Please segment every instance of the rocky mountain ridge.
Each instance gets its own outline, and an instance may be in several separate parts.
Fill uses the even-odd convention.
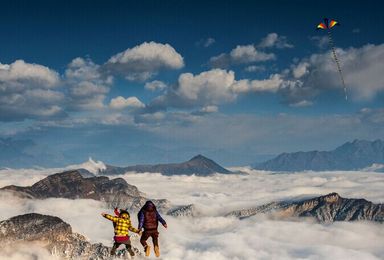
[[[142,173],[147,172],[160,173],[164,175],[190,175],[205,176],[215,174],[213,173],[229,174],[233,173],[218,164],[212,160],[207,158],[202,155],[197,155],[188,161],[180,163],[159,164],[151,165],[139,165],[124,167],[119,167],[107,165],[105,170],[101,170],[99,174],[106,175],[114,175],[123,174],[127,172],[133,172]]]
[[[265,162],[254,165],[253,168],[262,170],[275,171],[298,171],[311,170],[315,171],[334,170],[359,170],[370,166],[373,164],[384,164],[384,141],[380,140],[371,141],[361,140],[355,140],[352,142],[348,142],[331,151],[313,151],[305,152],[283,153],[272,159]]]
[[[280,218],[301,217],[307,217],[312,218],[320,222],[349,221],[357,221],[364,220],[369,221],[384,222],[384,204],[375,204],[364,199],[343,198],[338,193],[331,193],[326,195],[313,198],[296,201],[289,201],[273,202],[252,208],[233,211],[227,214],[226,216],[234,216],[241,219],[260,214],[268,214],[274,217]]]
[[[108,177],[103,176],[84,178],[79,170],[73,170],[51,175],[37,182],[31,186],[23,187],[12,185],[1,188],[0,191],[8,191],[19,197],[34,199],[59,198],[76,199],[92,199],[105,202],[107,203],[108,207],[112,208],[116,207],[127,208],[132,211],[136,211],[140,209],[148,198],[144,197],[144,194],[139,191],[137,187],[129,184],[122,178],[109,179]],[[168,210],[170,206],[168,201],[164,199],[153,200],[161,211],[164,210]]]

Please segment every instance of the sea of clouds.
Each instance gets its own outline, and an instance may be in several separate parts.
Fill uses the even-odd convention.
[[[168,223],[168,229],[159,226],[162,259],[176,260],[181,259],[224,259],[363,259],[384,259],[384,229],[382,224],[365,222],[338,222],[331,224],[321,224],[305,220],[272,220],[262,216],[257,216],[242,220],[222,215],[232,210],[251,207],[274,201],[322,195],[332,192],[338,192],[342,197],[355,198],[364,198],[375,203],[384,203],[384,174],[371,172],[305,172],[284,174],[251,170],[244,168],[233,168],[248,173],[241,175],[216,175],[209,177],[187,176],[166,176],[148,173],[143,174],[127,173],[122,176],[127,182],[136,186],[150,198],[166,198],[176,205],[195,204],[203,216],[193,218],[189,217],[179,218],[163,216]],[[113,229],[110,222],[100,216],[101,212],[113,213],[100,202],[91,200],[71,200],[63,199],[27,200],[14,197],[3,191],[0,195],[0,220],[16,215],[33,212],[58,216],[71,225],[74,231],[83,234],[92,242],[100,242],[112,246]],[[52,173],[59,172],[61,169],[1,169],[0,174],[0,187],[7,185],[30,185]],[[17,249],[0,252],[0,259],[52,259],[44,250],[34,247],[27,249],[20,244]],[[132,213],[133,224],[137,225],[136,214]],[[135,245],[141,249],[137,239],[133,239]]]

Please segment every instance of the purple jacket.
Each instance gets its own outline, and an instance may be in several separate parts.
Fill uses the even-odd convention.
[[[155,206],[152,201],[147,201],[146,203],[141,209],[138,214],[139,225],[138,228],[140,231],[144,226],[144,229],[150,230],[153,229],[157,229],[158,223],[159,222],[163,225],[167,224],[166,223],[165,221],[158,212]]]

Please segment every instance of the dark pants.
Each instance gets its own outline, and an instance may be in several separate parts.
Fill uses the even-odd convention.
[[[131,246],[131,242],[132,241],[128,240],[126,241],[125,241],[121,243],[119,243],[115,241],[111,251],[111,255],[115,255],[116,253],[117,248],[122,244],[124,244],[125,245],[127,250],[130,254],[132,257],[134,254],[134,253]]]
[[[158,246],[158,240],[159,232],[156,230],[144,230],[144,231],[141,237],[140,242],[143,246],[145,248],[147,247],[147,243],[146,240],[150,237],[152,237],[153,244],[154,246]]]

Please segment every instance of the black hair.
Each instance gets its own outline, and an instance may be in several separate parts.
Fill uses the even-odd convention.
[[[128,211],[126,210],[121,209],[120,211],[120,215],[119,213],[120,217],[122,214],[127,214],[129,218],[130,216],[130,215]]]

